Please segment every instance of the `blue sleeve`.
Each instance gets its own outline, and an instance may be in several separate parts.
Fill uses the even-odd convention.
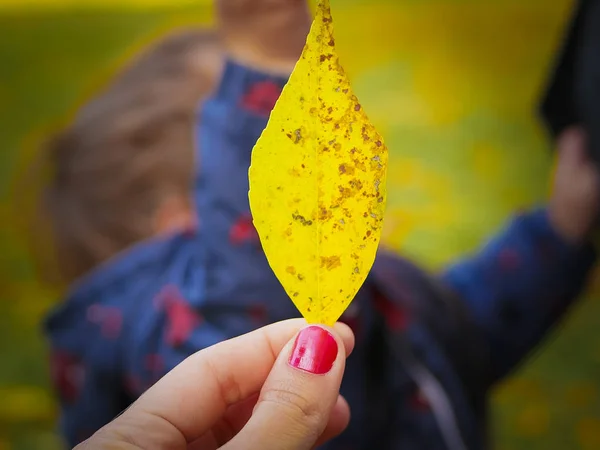
[[[266,126],[271,112],[288,78],[269,75],[243,66],[229,60],[225,67],[221,82],[214,96],[205,102],[199,115],[196,130],[197,154],[198,168],[195,189],[195,198],[200,226],[204,234],[211,236],[210,240],[217,246],[226,243],[237,244],[254,238],[249,217],[248,186],[248,173],[252,149]]]
[[[211,289],[227,301],[227,297],[235,296],[237,302],[242,302],[240,295],[260,291],[272,296],[281,289],[270,268],[264,254],[251,218],[248,195],[249,186],[248,173],[253,147],[266,126],[271,112],[281,93],[287,79],[259,72],[230,61],[226,65],[220,85],[215,95],[204,104],[197,127],[197,137],[200,167],[195,190],[195,200],[199,217],[199,229],[196,238],[209,256]]]
[[[554,230],[549,222],[546,210],[542,209],[518,217],[476,255],[453,265],[443,275],[443,281],[461,296],[488,344],[491,367],[491,378],[495,381],[507,375],[542,339],[549,330],[563,316],[567,309],[581,293],[596,259],[595,252],[591,245],[573,246],[564,241]]]

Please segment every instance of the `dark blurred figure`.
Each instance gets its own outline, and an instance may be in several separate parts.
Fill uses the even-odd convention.
[[[542,102],[542,115],[555,139],[568,127],[574,125],[582,125],[588,134],[590,152],[596,162],[600,165],[600,0],[580,0],[576,3],[572,21],[566,33],[549,85]]]

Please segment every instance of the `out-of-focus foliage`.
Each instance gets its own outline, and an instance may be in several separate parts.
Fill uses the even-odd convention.
[[[111,0],[9,0],[0,0],[0,9],[6,10],[43,9],[46,11],[49,9],[57,10],[74,9],[72,8],[83,9],[113,8],[126,9],[139,9],[147,11],[151,9],[158,8],[162,9],[176,7],[197,7],[198,5],[205,6],[210,4],[212,0]]]
[[[546,141],[533,113],[534,104],[569,12],[570,0],[488,0],[333,0],[338,50],[364,108],[385,139],[390,151],[385,241],[433,268],[475,248],[516,209],[545,198],[550,160]],[[52,430],[56,409],[48,387],[44,347],[38,328],[41,316],[57,296],[35,283],[32,263],[18,228],[26,196],[13,178],[28,164],[40,139],[99,86],[133,51],[161,31],[179,24],[207,23],[211,13],[206,1],[178,1],[160,6],[127,8],[127,2],[104,2],[101,10],[86,10],[84,1],[72,8],[22,9],[0,10],[0,282],[0,449],[58,449]],[[600,336],[597,325],[600,309],[597,300],[588,299],[578,306],[565,327],[551,339],[540,354],[501,389],[495,401],[494,432],[500,450],[600,449]]]

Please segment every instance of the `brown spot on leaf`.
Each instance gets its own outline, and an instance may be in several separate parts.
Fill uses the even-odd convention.
[[[291,266],[289,266],[286,268],[286,272],[292,275],[294,275],[296,274],[296,270],[295,267]]]
[[[303,216],[299,214],[293,214],[292,217],[294,220],[299,222],[304,226],[310,226],[313,224],[312,220],[308,220]]]
[[[361,110],[361,106],[360,104],[356,104],[354,108],[354,110],[358,112],[359,111]]]
[[[323,205],[320,205],[319,210],[319,220],[322,221],[326,221],[332,218],[333,216],[332,212],[327,208]]]
[[[355,171],[355,168],[352,166],[345,164],[343,164],[339,166],[339,170],[340,174],[343,174],[354,175]]]
[[[342,186],[338,186],[338,189],[341,195],[340,204],[344,199],[353,197],[356,193],[357,192],[349,188]]]
[[[325,257],[321,257],[321,268],[325,268],[327,270],[332,270],[336,268],[341,266],[341,261],[340,256],[335,255],[337,256]]]
[[[354,163],[356,168],[361,171],[364,172],[366,172],[366,167],[365,163],[357,158],[353,160]]]
[[[301,129],[296,129],[294,132],[294,141],[297,145],[302,139]]]
[[[350,186],[355,190],[359,191],[361,190],[363,186],[362,182],[358,179],[352,179],[349,183]]]
[[[368,136],[367,131],[367,127],[365,126],[363,126],[361,130],[361,133],[364,141],[366,142],[370,141],[371,138]]]

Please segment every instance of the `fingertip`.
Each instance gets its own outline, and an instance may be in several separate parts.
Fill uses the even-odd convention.
[[[347,425],[350,413],[347,402],[338,396],[345,367],[346,349],[351,350],[355,340],[350,329],[343,327],[330,327],[319,324],[310,324],[302,327],[279,355],[262,388],[252,416],[244,428],[229,444],[229,448],[235,448],[239,442],[245,442],[250,436],[257,442],[262,442],[260,450],[280,448],[311,448],[325,430],[330,437],[339,434]],[[278,435],[280,432],[286,441],[273,442],[266,446],[258,437]]]
[[[332,416],[335,416],[335,420],[339,422],[340,428],[340,432],[344,430],[348,425],[350,421],[351,415],[351,410],[349,404],[343,395],[339,394],[336,403],[332,411]]]
[[[340,394],[337,398],[336,402],[331,410],[328,425],[324,434],[329,434],[329,439],[334,436],[338,435],[346,429],[350,421],[351,413],[350,407],[346,399]]]

